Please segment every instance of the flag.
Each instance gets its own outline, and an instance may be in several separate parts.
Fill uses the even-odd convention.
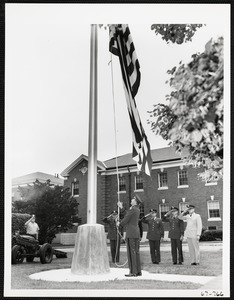
[[[137,58],[135,49],[130,32],[129,28],[127,24],[120,24],[116,25],[109,25],[110,34],[109,51],[113,54],[118,56],[119,58],[122,73],[123,83],[126,99],[128,111],[132,128],[133,149],[132,154],[133,159],[137,162],[138,169],[144,172],[148,175],[150,175],[152,165],[152,161],[150,149],[150,145],[145,134],[136,105],[135,98],[139,88],[141,75],[139,62]]]

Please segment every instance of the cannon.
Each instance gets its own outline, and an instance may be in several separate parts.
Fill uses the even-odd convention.
[[[66,258],[67,256],[66,252],[60,251],[61,250],[56,250],[52,248],[51,244],[47,243],[42,244],[44,245],[39,245],[39,241],[34,238],[33,236],[27,235],[22,235],[18,234],[13,236],[12,241],[12,264],[22,263],[26,257],[26,262],[33,262],[33,261],[35,257],[39,257],[42,264],[51,263],[53,259],[53,255],[56,255],[57,258]]]

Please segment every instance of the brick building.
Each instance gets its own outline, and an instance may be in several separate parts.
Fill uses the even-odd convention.
[[[111,159],[103,162],[97,161],[97,223],[102,223],[101,219],[105,216],[109,215],[112,210],[117,208],[116,204],[119,199],[128,208],[132,196],[137,193],[143,201],[144,205],[141,208],[141,215],[147,214],[152,207],[158,209],[158,215],[162,218],[165,213],[169,210],[171,206],[177,206],[181,212],[187,204],[192,204],[196,206],[196,212],[200,214],[203,222],[203,228],[210,229],[222,229],[223,186],[221,180],[213,182],[204,182],[197,178],[197,174],[203,171],[201,169],[197,169],[190,166],[185,166],[181,156],[174,151],[170,146],[165,148],[157,149],[151,151],[153,163],[151,177],[137,170],[136,164],[131,154],[122,155],[117,158],[118,173],[116,167],[116,158]],[[64,187],[70,187],[73,195],[79,203],[79,215],[82,219],[82,224],[87,223],[87,183],[88,159],[86,155],[82,155],[64,170],[61,174],[64,178]],[[168,224],[165,221],[165,232],[168,228]]]

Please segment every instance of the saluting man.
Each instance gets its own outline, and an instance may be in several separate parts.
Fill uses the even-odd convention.
[[[102,221],[109,224],[108,229],[107,239],[111,240],[110,241],[110,246],[111,252],[112,262],[119,262],[120,244],[120,240],[121,240],[120,236],[118,232],[117,224],[116,223],[118,218],[118,214],[116,211],[112,211],[110,215],[110,216],[103,218],[103,220]]]
[[[184,235],[187,239],[189,250],[190,257],[191,261],[191,265],[198,265],[200,262],[200,256],[199,241],[202,230],[202,222],[201,217],[200,215],[195,213],[195,206],[193,205],[188,205],[186,209],[177,217],[181,219],[182,220],[186,220],[187,224]]]
[[[160,218],[157,218],[157,210],[155,209],[151,209],[150,211],[150,215],[148,215],[142,218],[142,222],[147,223],[148,227],[147,235],[146,237],[149,241],[151,259],[153,264],[157,264],[161,261],[160,248],[160,242],[161,240],[164,236],[164,229],[162,221]]]
[[[180,219],[178,217],[178,208],[172,206],[170,211],[167,212],[164,216],[164,217],[168,218],[169,222],[169,234],[168,236],[171,240],[171,251],[173,264],[177,264],[177,253],[178,251],[179,264],[183,264],[182,242],[184,233],[184,222]]]
[[[124,217],[118,224],[121,228],[126,227],[126,235],[127,253],[129,270],[129,274],[124,275],[130,277],[134,276],[134,277],[142,275],[141,270],[140,254],[139,250],[140,244],[140,232],[138,223],[139,221],[140,211],[139,206],[141,203],[140,197],[136,196],[131,200],[131,206],[127,213]]]
[[[34,237],[34,238],[38,240],[39,228],[38,224],[34,221],[36,220],[34,213],[31,218],[25,223],[26,233],[29,235]]]

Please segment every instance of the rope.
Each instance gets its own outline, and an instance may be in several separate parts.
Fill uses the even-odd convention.
[[[119,174],[118,165],[117,152],[118,154],[117,147],[117,135],[116,116],[115,99],[114,86],[113,73],[112,54],[110,56],[110,60],[109,64],[111,64],[111,70],[112,88],[112,101],[113,105],[114,121],[115,142],[115,155],[116,159],[115,160],[116,166],[117,184],[117,196],[118,202],[120,202],[119,183]],[[115,257],[115,265],[118,267],[122,267],[126,265],[127,261],[123,264],[121,265],[117,264],[116,259],[117,257],[118,247],[120,247],[119,243],[121,238],[123,238],[123,237],[119,230],[119,227],[117,226],[118,235],[121,237],[119,238],[117,235],[117,243]],[[120,218],[120,208],[118,204],[118,221]]]

